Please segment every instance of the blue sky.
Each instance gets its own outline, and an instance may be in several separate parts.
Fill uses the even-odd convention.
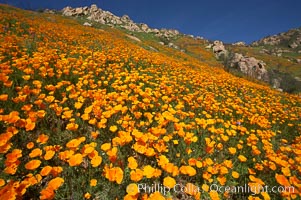
[[[153,28],[173,28],[178,30],[183,33],[204,37],[213,40],[218,39],[227,43],[239,41],[244,41],[248,43],[259,39],[265,36],[271,35],[286,31],[292,28],[296,28],[301,27],[301,0],[204,0],[187,0],[183,1],[177,0],[91,0],[0,0],[0,2],[10,4],[19,7],[29,9],[39,9],[43,8],[60,9],[68,5],[72,7],[89,6],[94,3],[104,10],[108,10],[119,17],[126,14],[136,22],[146,23]]]

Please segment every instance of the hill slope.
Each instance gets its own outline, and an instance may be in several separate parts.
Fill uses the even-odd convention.
[[[100,26],[108,26],[113,27],[123,32],[128,34],[128,37],[137,41],[141,42],[140,38],[142,38],[142,43],[147,40],[147,44],[139,45],[145,48],[162,52],[162,45],[171,48],[178,50],[196,58],[211,65],[218,66],[224,65],[227,71],[239,76],[242,76],[253,81],[259,81],[267,83],[276,89],[291,93],[301,93],[301,74],[300,29],[293,29],[285,33],[264,38],[248,46],[241,42],[233,44],[213,48],[213,53],[216,49],[220,49],[215,57],[206,47],[218,44],[218,41],[211,42],[199,36],[187,35],[183,34],[176,30],[170,29],[162,29],[150,28],[147,24],[141,23],[135,23],[129,16],[125,15],[121,17],[115,15],[108,11],[103,10],[95,5],[83,7],[73,8],[68,6],[60,11],[55,11],[45,10],[45,12],[52,13],[57,13],[74,18],[79,21],[84,25],[97,27]],[[224,53],[219,51],[225,50]],[[154,45],[158,48],[153,48]],[[177,51],[171,51],[174,53]]]
[[[256,197],[268,199],[293,198],[300,197],[301,151],[300,138],[301,126],[301,96],[277,92],[269,88],[232,75],[213,64],[212,55],[206,51],[196,54],[191,41],[187,42],[191,48],[189,54],[159,44],[143,34],[130,37],[125,32],[106,26],[96,28],[83,26],[78,21],[55,15],[25,11],[3,5],[0,5],[0,89],[0,167],[0,197],[4,199],[84,199],[225,199],[246,199]],[[233,191],[240,186],[247,188],[243,191]],[[225,192],[225,186],[232,186],[231,192]],[[264,185],[270,191],[262,191]],[[254,188],[261,189],[259,194]],[[218,186],[219,192],[213,187]],[[138,36],[139,40],[132,38]]]

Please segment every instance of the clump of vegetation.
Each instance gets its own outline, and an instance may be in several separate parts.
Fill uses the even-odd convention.
[[[290,74],[288,73],[281,72],[278,70],[269,70],[268,75],[269,73],[270,80],[270,84],[272,85],[274,80],[278,81],[280,85],[279,88],[281,88],[284,92],[293,93],[300,93],[301,91],[301,81],[298,80]]]

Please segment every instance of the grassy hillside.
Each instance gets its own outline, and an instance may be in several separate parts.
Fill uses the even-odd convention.
[[[82,26],[78,21],[55,15],[31,12],[0,5],[0,169],[0,199],[178,199],[300,199],[301,183],[301,96],[277,92],[266,86],[256,84],[229,74],[215,64],[211,54],[196,47],[187,37],[186,53],[161,45],[150,35],[135,35],[141,42],[129,38],[126,32],[104,26],[100,29]]]

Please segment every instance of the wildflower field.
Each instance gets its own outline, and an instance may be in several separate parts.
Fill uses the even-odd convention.
[[[24,11],[0,4],[0,199],[124,199],[128,200],[141,199],[250,199],[301,199],[301,96],[282,93],[227,73],[222,68],[210,65],[177,50],[162,53],[149,51],[139,46],[125,37],[122,31],[110,27],[104,30],[83,26],[75,20],[53,15]],[[247,186],[253,190],[236,192],[232,189],[238,186]],[[260,190],[260,187],[278,187],[277,191]]]

